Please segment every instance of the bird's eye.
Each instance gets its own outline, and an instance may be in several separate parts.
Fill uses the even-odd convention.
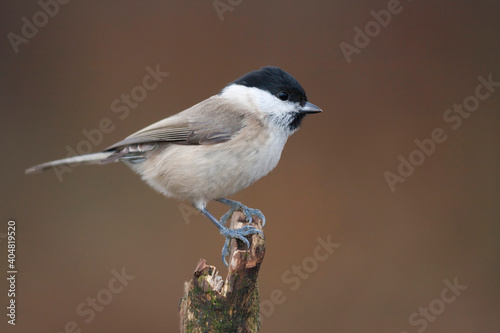
[[[284,101],[288,100],[289,96],[289,94],[287,92],[283,91],[282,91],[278,93],[278,98],[282,100],[283,101]]]

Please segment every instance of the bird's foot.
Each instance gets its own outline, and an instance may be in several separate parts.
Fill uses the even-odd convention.
[[[224,225],[226,225],[227,221],[232,214],[237,210],[241,210],[250,224],[253,220],[252,215],[256,216],[262,220],[262,227],[264,227],[266,222],[266,218],[265,217],[260,210],[256,209],[250,208],[237,201],[222,198],[216,200],[230,207],[230,210],[222,216],[220,222]]]
[[[226,258],[229,254],[231,239],[238,239],[245,243],[247,249],[251,246],[246,236],[258,234],[263,237],[265,236],[261,231],[250,225],[245,226],[237,229],[230,229],[226,227],[222,227],[219,233],[225,237],[225,241],[224,245],[222,249],[222,259],[227,268],[228,264]]]

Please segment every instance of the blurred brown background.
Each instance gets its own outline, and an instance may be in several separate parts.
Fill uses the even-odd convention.
[[[74,322],[82,332],[178,332],[178,300],[200,257],[225,270],[219,257],[223,240],[204,216],[192,215],[186,220],[181,212],[186,206],[155,193],[124,165],[88,166],[64,174],[60,183],[53,172],[25,177],[26,166],[67,156],[66,146],[75,149],[85,138],[81,131],[95,129],[103,118],[110,118],[114,127],[93,150],[103,149],[134,131],[203,100],[244,73],[268,64],[282,67],[298,79],[307,91],[310,101],[323,108],[323,114],[307,117],[301,130],[291,137],[275,172],[233,197],[266,213],[267,254],[260,276],[261,299],[266,305],[261,332],[498,332],[500,328],[500,203],[500,86],[455,130],[443,118],[445,111],[474,93],[480,76],[500,82],[500,3],[496,1],[402,1],[386,27],[372,31],[373,39],[347,62],[339,46],[343,42],[354,45],[355,29],[375,20],[369,11],[386,10],[390,1],[233,1],[222,22],[211,1],[72,1],[59,7],[58,12],[15,52],[7,33],[22,35],[23,16],[33,23],[33,15],[42,10],[38,2],[6,0],[0,6],[2,44],[0,102],[2,155],[0,229],[0,276],[5,276],[7,255],[5,235],[9,218],[17,221],[17,326],[6,325],[7,281],[0,282],[1,332],[64,332],[68,322]],[[406,159],[417,147],[413,140],[430,138],[434,128],[442,128],[448,138],[402,183],[397,183],[393,193],[383,175],[387,171],[397,173],[400,154]],[[142,83],[147,66],[156,67],[171,74],[122,120],[110,109],[113,101]],[[117,295],[106,291],[115,271],[123,270],[136,277]],[[341,245],[324,262],[313,259],[319,238],[328,239]],[[86,299],[98,296],[107,303],[93,318]],[[454,295],[443,281],[454,282],[468,287]],[[208,208],[220,216],[226,208],[214,202]],[[271,293],[281,289],[280,305],[272,302]]]

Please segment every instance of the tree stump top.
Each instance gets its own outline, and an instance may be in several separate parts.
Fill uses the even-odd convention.
[[[180,323],[181,333],[202,332],[258,332],[260,324],[259,292],[257,283],[258,273],[265,254],[265,241],[258,235],[249,236],[250,247],[247,249],[244,243],[233,239],[231,243],[228,272],[225,280],[219,275],[216,267],[208,265],[205,259],[200,259],[197,265],[192,278],[189,282],[185,282],[185,296],[181,299],[180,310]],[[230,229],[240,228],[247,224],[243,213],[237,211],[231,216]],[[257,217],[253,216],[252,226],[262,231],[262,221]]]

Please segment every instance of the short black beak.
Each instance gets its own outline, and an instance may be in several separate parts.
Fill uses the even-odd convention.
[[[321,109],[317,106],[311,103],[307,102],[306,103],[306,104],[300,108],[300,111],[301,113],[310,114],[322,112],[322,109]]]

